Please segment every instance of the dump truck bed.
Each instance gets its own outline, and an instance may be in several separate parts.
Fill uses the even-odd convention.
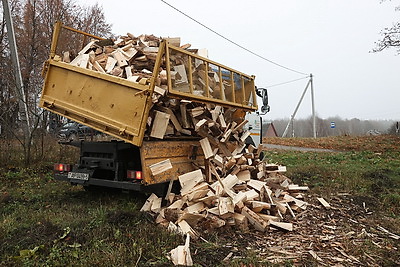
[[[244,111],[253,111],[257,110],[254,81],[254,76],[247,75],[178,47],[171,45],[166,40],[161,43],[157,50],[157,55],[151,77],[137,82],[62,62],[61,57],[56,55],[59,35],[62,30],[72,30],[84,36],[95,37],[95,36],[69,28],[57,23],[55,27],[50,57],[44,67],[45,79],[40,102],[40,106],[48,110],[140,147],[142,145],[150,110],[152,106],[152,96],[156,87],[161,86],[170,98],[184,99],[189,101],[221,105],[227,107],[238,108]],[[166,85],[160,85],[160,78],[163,74],[166,78]],[[162,70],[163,66],[167,70]]]
[[[137,84],[115,76],[99,73],[62,62],[50,61],[43,90],[40,106],[61,115],[91,127],[95,129],[139,146],[142,140],[145,128],[146,110],[148,113],[148,93],[146,93],[148,86]]]

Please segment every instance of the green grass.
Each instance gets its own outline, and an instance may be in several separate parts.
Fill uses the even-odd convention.
[[[173,235],[158,227],[142,213],[138,211],[143,203],[145,196],[135,196],[114,192],[88,193],[77,187],[72,187],[66,184],[53,181],[49,173],[35,173],[28,170],[22,170],[10,172],[2,170],[5,175],[1,177],[3,188],[3,196],[7,191],[8,198],[1,203],[0,224],[0,250],[1,260],[7,265],[19,264],[28,265],[75,265],[77,260],[82,265],[134,265],[138,259],[146,265],[167,263],[166,252],[181,243],[181,237]],[[20,256],[21,251],[25,252],[38,247],[37,251]],[[69,233],[62,239],[65,229],[70,229]]]
[[[365,196],[378,200],[377,203],[381,209],[393,216],[399,216],[400,212],[400,152],[375,153],[370,151],[357,151],[333,153],[309,152],[283,151],[267,151],[265,157],[269,162],[278,163],[287,166],[288,171],[287,175],[296,183],[309,185],[313,190],[313,192],[327,196],[342,192]]]
[[[11,170],[1,169],[0,180],[2,184],[1,193],[3,197],[0,204],[0,259],[3,265],[10,266],[57,266],[61,265],[70,266],[89,266],[93,265],[108,266],[134,266],[138,261],[138,266],[171,266],[171,262],[167,257],[169,251],[179,245],[184,245],[184,237],[167,232],[163,227],[156,225],[150,216],[139,211],[147,196],[139,194],[129,194],[116,191],[94,192],[86,192],[81,188],[53,180],[51,171],[37,172],[30,169],[15,169]],[[229,253],[230,248],[224,246],[229,241],[220,238],[220,234],[224,236],[225,232],[217,233],[203,234],[210,243],[192,240],[191,245],[194,261],[202,266],[226,265],[221,260]],[[260,260],[252,254],[244,250],[243,258],[234,260],[236,266],[240,266],[241,262],[256,263]]]
[[[54,181],[52,177],[52,160],[50,159],[30,168],[19,168],[15,166],[4,166],[0,171],[0,262],[6,266],[88,266],[92,265],[109,266],[148,266],[172,266],[166,256],[170,250],[184,243],[184,238],[168,232],[163,228],[156,226],[152,219],[139,211],[147,196],[136,194],[126,194],[119,192],[86,192],[80,187],[73,187],[66,183]],[[389,151],[381,152],[362,150],[334,153],[297,152],[293,151],[266,151],[266,160],[288,166],[287,176],[296,183],[309,185],[313,194],[329,198],[341,193],[349,193],[375,210],[373,219],[397,234],[400,230],[400,152],[395,149]],[[191,240],[192,256],[196,266],[272,266],[252,249],[246,249],[253,243],[250,237],[241,238],[234,230],[223,229],[201,234],[208,242]],[[373,255],[376,245],[366,242],[356,246],[349,244],[354,253],[362,255],[365,251]],[[226,263],[222,261],[232,250],[232,243],[236,247],[235,258]],[[304,258],[304,265],[317,265],[313,259]],[[62,158],[60,149],[54,156],[55,162]],[[284,266],[292,266],[294,262],[286,261]],[[392,255],[386,255],[390,260]],[[378,225],[374,220],[373,225]],[[350,225],[348,231],[352,230]]]

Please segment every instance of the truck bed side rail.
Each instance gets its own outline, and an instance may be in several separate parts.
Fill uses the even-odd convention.
[[[249,111],[253,111],[257,110],[257,105],[255,91],[254,76],[250,76],[213,61],[209,59],[180,48],[171,45],[166,43],[166,59],[168,78],[168,88],[169,94],[180,98],[197,100],[202,102],[219,104],[230,107],[237,107]]]

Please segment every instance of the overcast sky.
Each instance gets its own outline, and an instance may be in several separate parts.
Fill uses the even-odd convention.
[[[283,1],[261,0],[229,0],[211,1],[165,0],[170,4],[233,41],[262,56],[279,64],[300,72],[314,75],[315,102],[317,115],[323,118],[338,116],[343,118],[376,119],[389,119],[400,120],[400,57],[394,49],[378,53],[370,53],[379,37],[380,30],[396,21],[400,21],[400,11],[395,11],[396,4],[400,6],[400,1],[388,1],[381,4],[379,0],[287,0]],[[305,76],[279,67],[257,57],[230,43],[194,22],[159,0],[133,1],[79,0],[84,5],[99,3],[103,8],[107,21],[113,25],[113,32],[118,35],[123,35],[129,32],[135,35],[148,34],[165,37],[181,37],[182,43],[191,43],[193,48],[207,48],[211,59],[245,73],[255,75],[257,87],[266,87],[300,78]],[[271,112],[265,117],[271,119],[290,117],[294,110],[307,83],[307,78],[299,81],[269,88]],[[311,95],[308,91],[296,117],[303,118],[311,115]]]

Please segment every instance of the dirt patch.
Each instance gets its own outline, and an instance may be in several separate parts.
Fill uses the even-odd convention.
[[[356,196],[351,196],[349,200],[352,204],[357,206],[357,208],[353,210],[353,214],[356,215],[364,215],[365,213],[372,212],[377,212],[379,208],[379,202],[377,198],[372,196],[360,195]]]
[[[371,181],[370,189],[372,192],[381,193],[386,191],[386,189],[390,189],[396,185],[395,180],[391,177],[395,175],[393,171],[386,169],[379,169],[381,170],[377,170],[369,172],[364,173],[363,178],[364,178]]]
[[[211,238],[212,244],[202,244],[211,248],[193,254],[194,262],[206,265],[213,262],[220,262],[231,253],[229,262],[245,258],[250,253],[254,253],[257,260],[256,265],[271,264],[283,264],[288,263],[307,266],[314,265],[325,265],[330,266],[340,264],[344,266],[381,266],[400,265],[400,241],[388,238],[387,234],[378,229],[380,216],[378,211],[372,204],[374,199],[344,195],[342,196],[335,196],[328,200],[332,208],[328,209],[323,208],[316,200],[316,196],[312,196],[307,200],[310,204],[304,212],[300,213],[294,218],[286,216],[285,220],[294,224],[294,232],[285,232],[273,230],[269,230],[265,233],[261,233],[254,230],[245,233],[231,228],[225,228],[213,234],[205,234],[205,239]],[[369,246],[368,254],[362,249]],[[366,209],[362,203],[366,203]],[[392,232],[396,229],[388,229]]]

